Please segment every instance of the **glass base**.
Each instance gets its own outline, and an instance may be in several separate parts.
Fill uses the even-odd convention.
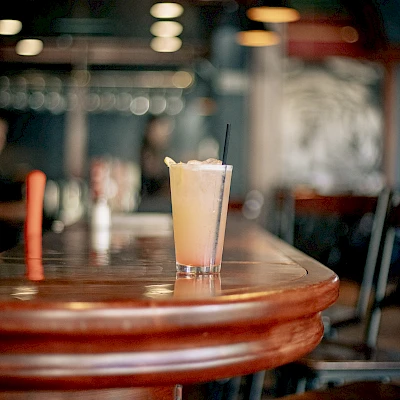
[[[177,273],[186,274],[216,274],[220,273],[221,269],[221,265],[207,266],[197,266],[187,265],[181,264],[177,262],[176,265],[176,269]]]

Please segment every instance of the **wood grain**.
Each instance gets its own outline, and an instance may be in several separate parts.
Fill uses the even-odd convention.
[[[323,330],[320,313],[335,301],[338,295],[339,280],[333,272],[297,250],[234,214],[229,214],[221,275],[193,277],[176,276],[172,233],[141,236],[140,230],[114,228],[111,233],[109,251],[100,253],[93,247],[90,231],[84,226],[71,227],[61,234],[49,233],[43,237],[43,281],[29,281],[22,245],[0,255],[0,388],[9,390],[34,389],[91,389],[142,386],[164,386],[205,381],[246,374],[280,365],[295,360],[309,352],[320,342]]]

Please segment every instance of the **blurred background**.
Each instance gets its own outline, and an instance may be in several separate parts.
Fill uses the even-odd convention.
[[[232,126],[228,163],[235,165],[230,199],[251,219],[263,218],[266,200],[278,188],[299,188],[325,194],[376,195],[384,185],[397,186],[400,180],[400,118],[399,113],[400,6],[396,0],[180,0],[173,3],[173,13],[165,14],[156,0],[16,0],[3,3],[0,9],[0,109],[4,126],[0,157],[0,172],[7,181],[22,181],[27,171],[40,168],[48,177],[45,201],[45,213],[51,227],[57,230],[80,219],[87,211],[88,200],[105,196],[114,212],[166,211],[168,206],[147,199],[154,194],[165,193],[164,183],[168,172],[161,161],[167,155],[182,161],[220,157],[227,122]],[[295,11],[287,20],[269,14],[250,15],[249,9],[269,11],[273,8]],[[255,44],[244,40],[249,30],[263,31],[268,41]]]

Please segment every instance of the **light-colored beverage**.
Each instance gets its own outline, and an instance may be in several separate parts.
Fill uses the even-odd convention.
[[[178,272],[197,273],[216,273],[220,271],[224,240],[232,170],[232,165],[202,164],[198,163],[192,164],[170,164],[170,176],[174,237],[177,268]]]

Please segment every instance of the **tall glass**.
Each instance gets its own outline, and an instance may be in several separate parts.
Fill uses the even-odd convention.
[[[180,163],[171,165],[169,169],[170,175],[173,223],[177,272],[185,273],[219,273],[221,269],[221,264],[224,240],[232,171],[233,167],[229,165],[203,164],[186,164]]]

